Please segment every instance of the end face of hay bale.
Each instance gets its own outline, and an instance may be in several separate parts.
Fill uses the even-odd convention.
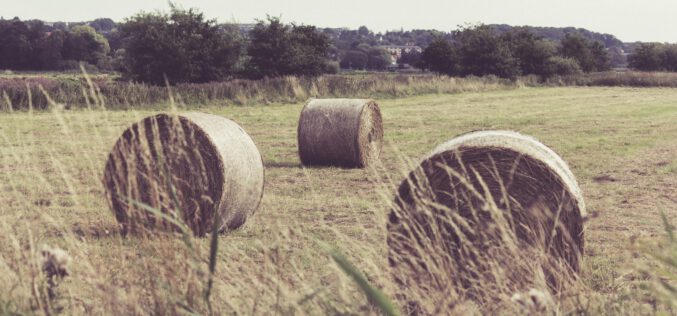
[[[388,231],[389,260],[396,282],[409,292],[422,294],[416,297],[407,294],[408,299],[419,304],[440,293],[454,293],[456,299],[471,299],[485,303],[501,292],[508,295],[525,286],[534,287],[539,284],[552,289],[567,286],[579,269],[584,246],[583,220],[585,216],[585,207],[580,190],[572,173],[560,157],[540,142],[514,132],[500,131],[486,131],[464,134],[441,145],[426,157],[416,169],[400,185],[394,207],[389,216]]]
[[[298,128],[298,143],[300,159],[304,165],[335,166],[353,168],[365,168],[379,159],[383,141],[383,134],[382,119],[379,107],[373,100],[355,99],[312,99],[306,104],[301,113]]]
[[[124,232],[146,232],[150,230],[174,230],[181,227],[188,227],[196,235],[201,236],[211,231],[215,217],[221,230],[238,228],[258,206],[263,192],[263,166],[259,152],[251,139],[236,123],[219,116],[195,112],[178,115],[160,114],[146,118],[128,128],[118,140],[110,154],[105,167],[103,180],[112,209]]]

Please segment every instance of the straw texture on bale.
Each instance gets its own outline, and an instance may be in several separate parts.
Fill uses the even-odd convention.
[[[541,277],[548,288],[565,286],[560,279],[569,271],[573,275],[580,270],[580,262],[584,247],[584,222],[586,211],[582,195],[574,176],[564,161],[553,151],[533,138],[509,131],[479,131],[461,135],[439,146],[424,158],[400,185],[387,225],[389,253],[388,257],[394,279],[405,292],[444,293],[445,297],[460,296],[481,301],[502,289],[508,293],[533,284],[526,284],[538,278],[531,267],[542,258],[560,269],[556,272],[543,266]]]
[[[219,231],[235,229],[242,225],[257,208],[263,194],[264,170],[260,153],[252,140],[241,127],[229,119],[205,113],[192,112],[177,115],[161,114],[147,117],[127,129],[118,140],[110,153],[105,168],[103,180],[109,202],[124,233],[157,230],[176,230],[181,220],[199,237],[211,231],[217,214]]]
[[[303,165],[315,165],[363,168],[377,161],[381,151],[383,139],[383,131],[381,114],[378,106],[373,100],[357,99],[311,99],[302,110],[299,121],[298,130],[298,146],[300,159]]]

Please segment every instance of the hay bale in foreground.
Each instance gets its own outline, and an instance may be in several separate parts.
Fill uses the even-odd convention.
[[[109,201],[123,232],[142,232],[147,229],[172,230],[178,228],[174,220],[180,219],[198,236],[203,236],[212,230],[215,212],[218,212],[220,231],[238,228],[256,210],[262,197],[264,181],[264,170],[260,153],[252,140],[242,128],[231,120],[210,114],[192,112],[178,115],[161,114],[144,118],[127,129],[118,140],[111,152],[105,167],[103,181]],[[164,215],[146,209],[144,205],[160,210]]]
[[[381,151],[383,138],[383,131],[381,114],[378,106],[373,100],[355,99],[311,99],[302,110],[299,121],[298,130],[298,141],[299,155],[303,165],[318,165],[363,168],[378,160]]]
[[[458,300],[470,299],[484,304],[503,299],[524,288],[542,287],[556,292],[565,287],[579,269],[584,246],[583,220],[586,216],[585,204],[576,180],[565,162],[553,151],[533,138],[509,131],[481,131],[461,135],[439,146],[422,160],[419,166],[400,184],[394,207],[389,216],[387,241],[389,249],[389,261],[394,279],[405,293],[400,296],[417,310],[432,313],[445,301],[451,306]]]

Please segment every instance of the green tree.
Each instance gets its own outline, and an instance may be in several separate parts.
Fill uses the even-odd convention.
[[[124,42],[124,64],[123,73],[128,79],[160,85],[165,83],[165,76],[169,83],[194,82],[205,82],[221,80],[233,75],[236,71],[242,55],[242,43],[238,31],[231,28],[221,29],[214,20],[206,20],[203,14],[192,10],[185,11],[172,6],[170,14],[156,13],[145,13],[137,15],[127,20],[120,28]]]
[[[555,54],[556,49],[553,43],[535,35],[526,28],[516,28],[501,35],[501,40],[507,44],[512,54],[517,60],[522,74],[526,75],[531,74],[546,76],[546,70],[549,59]]]
[[[100,34],[95,31],[92,27],[84,25],[79,25],[74,27],[68,32],[67,32],[64,40],[62,53],[65,60],[70,60],[83,61],[93,65],[96,65],[102,62],[110,51],[110,48],[107,40]]]
[[[627,67],[627,57],[622,47],[615,46],[609,48],[608,51],[609,56],[612,67]]]
[[[458,75],[459,71],[458,60],[453,46],[447,41],[441,38],[435,40],[425,48],[421,55],[420,67],[424,69],[451,76]]]
[[[677,44],[670,44],[668,45],[664,45],[661,61],[662,63],[662,68],[667,71],[673,72],[677,71]]]
[[[116,24],[112,19],[108,18],[100,18],[92,21],[88,23],[88,24],[98,32],[105,33],[112,31],[116,26]]]
[[[576,60],[572,58],[563,57],[559,56],[551,56],[546,62],[544,66],[544,70],[543,77],[548,78],[558,75],[559,76],[578,75],[582,73],[582,69]]]
[[[122,32],[121,33],[119,29],[115,28],[104,35],[109,44],[111,53],[113,53],[113,54],[118,50],[123,48],[124,40]]]
[[[369,36],[373,33],[365,26],[360,26],[358,29],[357,33],[361,36]]]
[[[566,58],[571,58],[577,61],[584,72],[594,71],[594,60],[586,39],[580,33],[568,33],[562,39],[560,43],[560,55]]]
[[[560,43],[560,54],[564,57],[572,58],[577,61],[584,72],[601,71],[610,69],[610,58],[603,44],[597,41],[592,41],[588,40],[579,33],[575,32],[566,34]]]
[[[656,43],[640,43],[635,49],[633,54],[628,57],[628,61],[629,67],[635,69],[643,71],[656,71],[663,70],[663,45]]]
[[[0,20],[0,69],[10,69],[23,70],[35,68],[31,64],[31,58],[33,54],[33,44],[31,41],[31,31],[26,23],[17,18],[10,20]]]
[[[55,22],[54,24],[53,22],[52,28],[55,30],[60,30],[64,32],[67,31],[68,27],[68,24],[64,22]]]
[[[403,50],[400,59],[398,60],[398,64],[402,66],[407,65],[414,66],[412,67],[417,67],[420,65],[421,59],[421,52],[419,52],[413,49],[406,51]]]
[[[282,23],[278,18],[268,17],[268,24],[261,20],[249,34],[251,42],[247,49],[247,53],[250,59],[247,65],[247,72],[250,77],[258,78],[266,76],[277,76],[289,74],[292,72],[291,66],[293,62],[293,46],[290,39],[290,27]]]
[[[328,72],[331,68],[328,52],[330,45],[329,37],[324,33],[320,32],[313,26],[284,25],[277,17],[268,17],[267,21],[260,21],[250,33],[250,43],[247,49],[249,59],[246,69],[246,75],[253,78],[272,77],[288,75],[303,75],[314,76]]]
[[[385,48],[381,47],[373,47],[369,49],[367,54],[368,58],[367,63],[367,69],[374,70],[383,70],[387,68],[392,62],[392,58],[389,52]]]
[[[348,69],[365,69],[367,64],[368,58],[367,54],[360,50],[348,50],[345,54],[341,60],[340,64],[341,68]]]
[[[366,43],[360,42],[354,42],[352,46],[354,50],[357,50],[362,52],[367,55],[372,46]]]
[[[594,71],[605,71],[611,69],[611,58],[604,44],[598,41],[591,41],[588,46],[591,52],[592,57],[594,61]]]
[[[55,30],[48,35],[41,38],[35,45],[36,50],[35,54],[36,62],[40,69],[49,70],[53,70],[58,69],[59,65],[63,59],[62,52],[66,36],[64,32],[60,30]]]
[[[505,78],[513,78],[520,75],[520,67],[517,59],[513,57],[509,46],[499,38],[491,27],[486,25],[476,25],[478,26],[462,27],[453,33],[454,37],[454,44],[460,63],[461,75],[465,76],[470,75],[480,76],[489,75],[494,75]]]
[[[292,25],[290,37],[293,45],[293,53],[294,55],[292,67],[293,74],[298,75],[316,76],[325,73],[330,72],[331,66],[329,56],[330,40],[325,34],[318,32],[315,26],[297,25]]]

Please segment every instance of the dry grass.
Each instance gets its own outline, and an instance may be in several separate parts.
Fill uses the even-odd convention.
[[[302,103],[261,107],[206,107],[201,110],[231,118],[247,130],[259,147],[266,166],[266,192],[260,209],[241,230],[218,238],[217,263],[209,303],[204,299],[209,277],[210,239],[184,239],[172,236],[122,238],[113,215],[108,209],[100,179],[107,154],[124,128],[154,111],[60,110],[0,113],[0,313],[129,314],[213,314],[377,314],[377,310],[348,275],[332,262],[331,249],[338,247],[369,282],[393,299],[397,289],[388,272],[385,222],[397,184],[420,157],[445,140],[460,133],[480,129],[512,129],[537,137],[567,160],[581,184],[592,218],[588,224],[586,250],[577,291],[557,300],[552,310],[562,313],[617,314],[650,314],[671,309],[642,283],[653,279],[637,265],[657,266],[652,259],[634,250],[630,239],[664,235],[660,210],[670,218],[677,216],[675,160],[677,129],[677,90],[662,89],[592,88],[525,88],[513,90],[449,95],[428,95],[379,101],[384,120],[385,144],[381,162],[372,169],[302,168],[297,160],[296,127]],[[41,245],[63,248],[71,258],[68,277],[50,282],[42,266]],[[536,294],[527,287],[501,309],[507,314],[523,308],[523,298]],[[465,302],[455,307],[457,313],[477,311],[473,303]]]
[[[608,71],[606,72],[598,72],[572,76],[558,77],[552,78],[546,81],[545,85],[566,86],[614,86],[637,87],[677,87],[677,73],[671,72],[653,72],[631,71]],[[525,82],[533,82],[533,78],[525,78]]]
[[[341,75],[328,75],[317,77],[285,77],[250,80],[241,79],[222,82],[215,82],[200,84],[179,84],[171,87],[177,104],[204,105],[247,105],[302,102],[311,97],[334,98],[338,97],[361,98],[390,98],[435,93],[452,93],[485,91],[516,88],[515,83],[491,76],[485,77],[453,78],[432,74],[412,75],[380,74]],[[40,109],[48,107],[51,101],[41,92],[45,90],[53,101],[74,108],[82,108],[98,104],[104,104],[109,108],[121,109],[163,107],[168,101],[169,95],[166,87],[127,82],[103,75],[89,77],[72,75],[67,77],[51,75],[41,76],[18,76],[0,77],[0,108],[26,109],[30,107]],[[93,89],[87,88],[87,82],[96,84]]]

